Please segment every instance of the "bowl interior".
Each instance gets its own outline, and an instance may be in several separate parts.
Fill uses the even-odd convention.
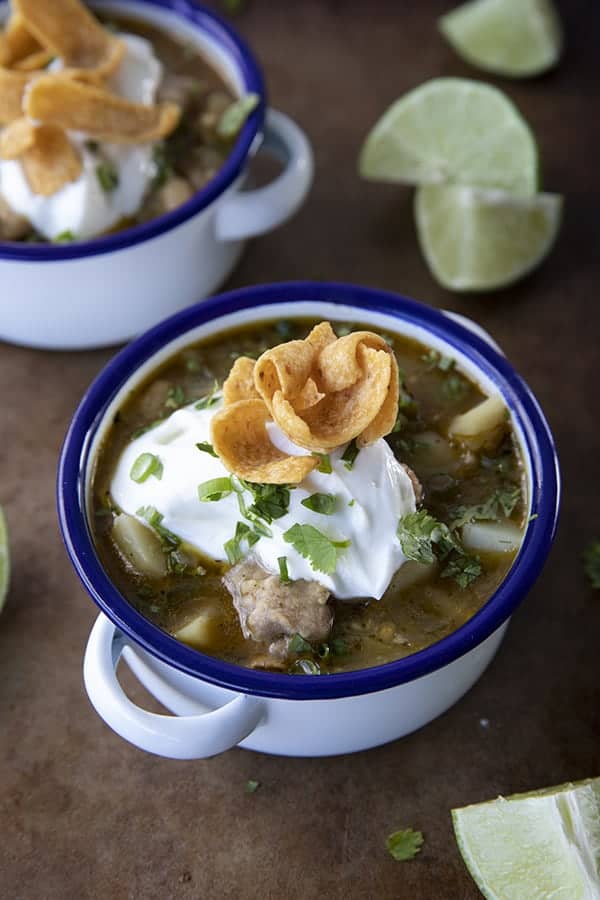
[[[556,455],[548,427],[534,397],[503,356],[488,343],[442,313],[402,297],[341,285],[294,284],[252,288],[227,294],[185,310],[150,331],[120,353],[96,380],[77,411],[63,450],[59,478],[59,508],[63,533],[72,561],[92,597],[113,621],[147,650],[176,667],[224,687],[271,696],[309,698],[341,696],[367,692],[411,680],[443,666],[481,642],[504,623],[538,575],[551,543],[557,520],[559,485]],[[518,555],[503,583],[476,615],[456,631],[422,651],[383,666],[314,679],[249,670],[223,662],[181,644],[139,615],[113,586],[96,557],[89,524],[90,490],[95,455],[123,398],[157,366],[187,345],[240,324],[292,317],[353,320],[381,330],[404,334],[456,359],[458,368],[478,383],[486,394],[501,392],[512,418],[512,423],[526,468],[530,520]]]

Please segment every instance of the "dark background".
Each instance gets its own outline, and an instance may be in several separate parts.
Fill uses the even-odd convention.
[[[598,661],[600,598],[585,581],[580,556],[587,541],[600,537],[598,390],[599,296],[600,6],[592,0],[565,0],[560,6],[566,29],[566,53],[556,72],[523,83],[490,79],[461,63],[438,35],[435,20],[452,2],[253,1],[235,20],[264,65],[272,105],[289,113],[306,129],[316,152],[316,180],[306,206],[288,225],[253,243],[227,287],[284,279],[335,279],[388,288],[473,317],[490,331],[539,397],[558,442],[564,479],[562,518],[557,541],[542,577],[513,620],[499,655],[481,680],[455,708],[419,732],[389,746],[348,757],[309,760],[277,758],[236,750],[207,761],[175,762],[143,754],[114,735],[92,711],[82,687],[81,656],[96,611],[71,569],[59,538],[54,506],[56,456],[70,417],[85,388],[114,351],[46,354],[0,344],[0,499],[10,519],[14,568],[12,588],[0,625],[0,896],[14,900],[106,898],[286,898],[434,898],[467,900],[479,896],[464,867],[453,838],[449,809],[496,796],[600,774]],[[566,215],[556,249],[538,272],[510,291],[479,297],[456,297],[435,285],[420,255],[413,226],[411,190],[362,182],[356,175],[356,156],[365,133],[394,98],[430,77],[453,74],[490,80],[504,88],[531,124],[540,142],[545,188],[566,194]],[[426,845],[414,862],[396,864],[385,851],[387,833],[409,826],[423,831]],[[243,793],[249,778],[262,782],[255,795]],[[133,698],[144,702],[141,690],[128,681]],[[26,301],[1,295],[2,304]]]

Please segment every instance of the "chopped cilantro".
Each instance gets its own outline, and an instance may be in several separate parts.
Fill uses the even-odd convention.
[[[468,392],[468,384],[465,379],[458,375],[453,374],[446,378],[442,387],[442,391],[445,397],[450,400],[459,400]]]
[[[594,588],[600,589],[600,541],[594,541],[589,544],[584,552],[584,567],[585,573]]]
[[[182,386],[178,385],[173,385],[168,389],[166,398],[164,404],[165,407],[171,409],[179,409],[185,402],[185,392]]]
[[[301,501],[302,505],[314,512],[325,515],[333,515],[337,502],[337,497],[335,494],[315,493]]]
[[[278,557],[278,564],[280,576],[281,583],[287,583],[290,581],[287,564],[287,557],[283,556]]]
[[[158,189],[164,185],[172,173],[172,168],[168,158],[166,147],[163,141],[155,144],[152,153],[152,159],[154,170],[151,186],[153,190]]]
[[[72,242],[76,240],[76,236],[73,231],[69,230],[65,230],[53,238],[53,243],[67,243]]]
[[[400,519],[397,532],[404,555],[409,559],[426,564],[431,564],[437,559],[448,561],[441,573],[442,577],[453,577],[463,590],[482,573],[480,561],[467,553],[456,535],[446,524],[439,521],[425,510],[408,514]]]
[[[106,160],[104,162],[98,163],[95,170],[98,181],[103,192],[110,193],[118,187],[119,183],[119,175],[115,166],[110,162]]]
[[[200,451],[205,452],[218,459],[218,455],[211,444],[208,442],[197,442],[196,446]]]
[[[352,439],[346,448],[341,458],[344,465],[347,470],[352,470],[356,459],[360,451],[356,444],[356,440]]]
[[[446,373],[455,368],[455,361],[453,358],[444,356],[436,350],[430,349],[426,354],[422,355],[421,359],[425,362],[429,370],[436,369]]]
[[[420,851],[424,842],[423,833],[410,828],[397,831],[389,835],[386,840],[386,847],[391,856],[397,861],[407,861],[413,859]]]
[[[130,478],[137,483],[143,483],[152,475],[161,481],[163,470],[163,465],[159,457],[153,454],[146,452],[137,457],[132,466],[130,472]]]
[[[288,643],[288,650],[293,653],[313,653],[313,646],[298,633],[295,633],[290,639]]]
[[[231,482],[231,478],[227,477],[220,477],[201,483],[198,487],[198,494],[199,500],[203,502],[212,501],[218,501],[226,497],[232,493],[233,489]]]
[[[257,780],[249,779],[246,783],[244,789],[246,793],[251,794],[256,792],[260,786],[261,783]]]
[[[463,555],[454,554],[450,559],[440,574],[442,578],[451,577],[457,582],[460,587],[464,589],[470,585],[473,581],[481,575],[482,571],[481,563],[477,557],[465,554]]]
[[[269,524],[274,520],[285,515],[288,511],[290,499],[290,489],[287,485],[275,484],[263,484],[250,482],[240,479],[241,486],[253,495],[254,501],[245,514],[249,518],[257,517],[263,519]]]
[[[195,403],[195,409],[201,410],[210,408],[219,402],[219,398],[215,396],[219,388],[218,381],[215,379],[213,386],[210,392]]]
[[[287,341],[292,340],[295,328],[293,323],[286,319],[276,322],[274,328],[278,335],[282,338]]]
[[[508,484],[496,490],[487,500],[480,504],[472,506],[457,506],[452,511],[452,528],[458,528],[467,523],[480,520],[487,521],[497,520],[501,514],[507,517],[511,515],[521,498],[521,491],[519,486]]]
[[[284,540],[292,545],[300,555],[309,560],[313,569],[327,574],[333,574],[336,568],[339,551],[349,546],[351,542],[347,540],[341,541],[334,541],[312,526],[307,524],[295,524],[283,534]]]
[[[341,638],[335,638],[330,642],[330,646],[332,654],[338,656],[343,656],[347,655],[349,651],[347,644],[345,640]]]
[[[456,542],[447,525],[438,521],[424,509],[417,512],[405,515],[399,521],[397,533],[403,552],[407,559],[413,560],[425,564],[430,564],[435,561],[434,546],[439,544],[443,556],[447,555],[450,550],[455,548]]]
[[[355,498],[352,498],[348,503],[348,507],[352,507],[354,506],[356,501]]]
[[[317,471],[323,474],[332,474],[332,467],[330,458],[329,454],[326,454],[317,452],[313,452],[312,456],[316,457],[319,461],[319,465],[317,467]]]

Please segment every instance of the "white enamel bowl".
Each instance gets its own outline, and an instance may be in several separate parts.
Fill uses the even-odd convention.
[[[96,11],[122,14],[157,25],[199,48],[238,94],[256,92],[262,100],[245,125],[230,156],[212,181],[178,209],[151,221],[105,237],[73,244],[36,244],[0,242],[0,280],[3,286],[0,307],[0,339],[27,346],[50,349],[81,349],[122,343],[174,312],[217,290],[238,261],[247,239],[268,232],[287,220],[301,205],[313,180],[313,154],[305,135],[290,118],[267,107],[263,76],[254,56],[239,35],[211,11],[186,0],[105,0],[91,4]],[[268,186],[242,191],[249,161],[257,151],[277,155],[284,169]],[[8,14],[8,3],[1,3],[0,20]]]
[[[213,755],[235,745],[275,754],[311,756],[347,753],[379,745],[414,731],[449,708],[478,680],[500,644],[510,616],[538,576],[551,545],[558,515],[559,481],[557,458],[548,426],[534,397],[493,343],[476,325],[393,294],[341,284],[298,283],[253,287],[217,297],[184,310],[152,329],[116,356],[95,381],[75,414],[62,450],[58,480],[59,520],[70,559],[92,598],[102,611],[91,633],[84,664],[85,685],[95,709],[114,731],[145,751],[176,758],[197,758]],[[519,554],[504,582],[479,612],[455,632],[425,650],[386,665],[338,675],[296,676],[249,670],[215,659],[181,644],[136,613],[111,582],[96,556],[90,528],[90,484],[96,451],[124,397],[158,365],[184,346],[236,325],[298,316],[359,321],[376,329],[408,335],[456,359],[460,369],[476,380],[487,393],[500,392],[508,406],[526,467],[531,518]],[[161,716],[139,709],[125,696],[115,674],[121,656],[144,685],[174,716]]]

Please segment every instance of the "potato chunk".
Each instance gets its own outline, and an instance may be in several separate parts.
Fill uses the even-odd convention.
[[[160,578],[165,576],[167,572],[167,564],[158,535],[149,527],[133,516],[121,513],[115,518],[112,530],[112,537],[121,555],[138,574],[145,575],[154,578]]]

